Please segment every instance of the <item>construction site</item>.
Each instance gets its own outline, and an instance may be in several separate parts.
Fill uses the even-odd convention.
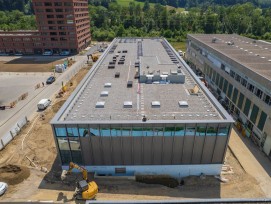
[[[232,128],[228,149],[226,149],[225,160],[222,166],[221,174],[213,176],[203,175],[183,177],[175,180],[156,177],[154,179],[150,176],[143,177],[127,176],[115,176],[94,175],[90,171],[88,174],[88,179],[97,183],[99,191],[95,197],[96,201],[106,201],[113,200],[117,201],[138,200],[184,200],[201,199],[224,198],[267,198],[271,196],[269,191],[270,181],[270,176],[267,169],[265,170],[260,161],[254,158],[249,147],[245,145],[234,128]],[[88,72],[90,67],[81,69],[67,84],[65,93],[60,97],[54,97],[52,105],[41,114],[37,113],[35,116],[5,148],[0,151],[0,181],[8,183],[9,187],[7,191],[1,198],[1,202],[29,202],[44,201],[60,203],[82,203],[86,202],[74,200],[73,196],[77,181],[82,180],[82,173],[72,173],[64,180],[61,179],[62,171],[62,164],[58,152],[54,136],[50,122],[69,97],[74,90]]]

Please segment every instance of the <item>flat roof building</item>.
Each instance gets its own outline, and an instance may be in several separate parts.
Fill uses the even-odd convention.
[[[15,54],[40,54],[46,51],[50,51],[54,54],[58,54],[63,51],[67,51],[71,53],[77,53],[86,48],[89,44],[91,39],[90,32],[90,22],[88,10],[88,0],[66,0],[65,2],[58,0],[34,0],[32,1],[38,29],[37,31],[26,31],[4,32],[0,32],[0,53]]]
[[[202,72],[208,84],[208,86],[223,105],[232,115],[238,121],[237,126],[244,136],[250,137],[267,155],[271,156],[271,124],[270,120],[271,112],[271,68],[271,44],[267,42],[252,39],[233,34],[232,35],[226,34],[211,34],[209,35],[199,34],[188,35],[187,48],[187,59],[192,68],[196,69],[198,72]]]
[[[116,38],[110,45],[59,111],[51,122],[63,168],[67,168],[70,161],[81,164],[89,170],[99,175],[167,174],[177,177],[182,176],[206,174],[219,174],[223,163],[233,120],[197,77],[166,40],[161,38]]]

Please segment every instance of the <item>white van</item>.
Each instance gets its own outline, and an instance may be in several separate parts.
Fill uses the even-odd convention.
[[[37,104],[38,110],[43,110],[47,108],[51,103],[51,100],[49,99],[43,99]]]

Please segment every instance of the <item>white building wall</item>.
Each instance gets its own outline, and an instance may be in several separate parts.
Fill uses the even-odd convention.
[[[180,178],[189,176],[193,175],[198,176],[202,174],[209,175],[219,175],[221,171],[222,167],[222,164],[204,164],[199,165],[155,165],[133,166],[85,166],[86,169],[90,172],[95,172],[98,176],[99,174],[116,176],[121,175],[119,176],[128,175],[132,176],[135,175],[167,175],[171,176],[175,178]],[[126,174],[115,174],[115,168],[126,168]],[[62,166],[63,169],[67,170],[69,166]]]

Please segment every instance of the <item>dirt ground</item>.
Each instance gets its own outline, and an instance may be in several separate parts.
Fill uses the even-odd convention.
[[[51,58],[40,56],[39,57],[15,58],[14,59],[10,58],[10,61],[6,56],[5,58],[1,57],[0,58],[0,72],[47,72],[52,71],[52,69],[55,65],[59,64],[63,64],[64,60],[66,60],[66,58],[61,59],[57,58]]]
[[[61,98],[56,99],[52,107],[46,110],[44,120],[38,115],[4,150],[0,151],[0,179],[8,183],[9,187],[8,191],[1,197],[1,201],[5,202],[14,201],[24,201],[29,200],[36,201],[40,200],[47,201],[57,201],[75,203],[71,200],[75,187],[75,182],[81,179],[82,174],[73,174],[64,181],[60,179],[61,172],[60,165],[56,157],[57,153],[51,127],[49,123],[51,119],[68,97],[72,91],[85,75],[88,70],[83,69],[72,79],[73,85],[65,95]],[[230,150],[229,148],[226,155],[226,164],[230,166],[232,170],[221,176],[229,181],[226,183],[221,182],[212,176],[201,177],[192,176],[184,179],[184,185],[172,188],[156,184],[146,184],[137,182],[131,178],[100,177],[94,178],[99,187],[99,192],[96,198],[98,200],[143,200],[152,199],[152,200],[213,198],[257,198],[264,197],[264,193],[260,189],[256,180],[251,176],[245,172]],[[48,172],[44,173],[47,168]]]

